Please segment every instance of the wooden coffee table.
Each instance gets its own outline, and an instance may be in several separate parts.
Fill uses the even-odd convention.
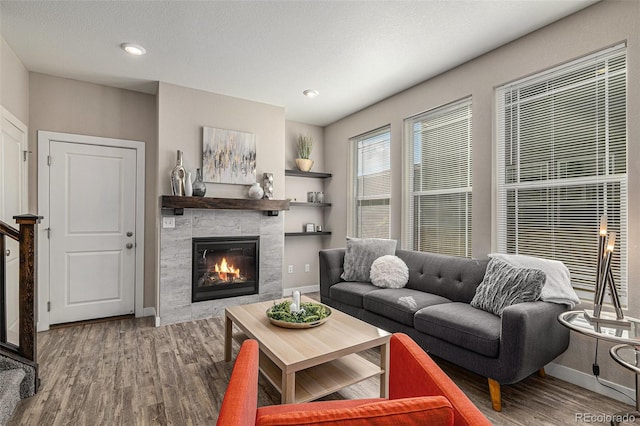
[[[232,329],[234,324],[249,337],[258,341],[260,349],[260,371],[281,394],[281,401],[285,404],[311,401],[368,378],[380,375],[380,397],[388,398],[389,339],[391,334],[380,329],[332,308],[332,314],[329,320],[317,327],[306,329],[291,329],[278,327],[270,323],[265,311],[273,305],[273,301],[252,304],[229,307],[225,309],[226,326],[225,331],[225,361],[230,361],[232,353]],[[375,347],[380,347],[380,361],[377,365],[366,360],[357,353]],[[316,302],[311,299],[303,296],[302,302]]]

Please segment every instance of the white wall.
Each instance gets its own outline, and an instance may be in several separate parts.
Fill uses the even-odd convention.
[[[473,257],[483,257],[494,249],[495,226],[493,213],[494,183],[492,173],[494,165],[494,88],[506,83],[625,41],[628,46],[628,173],[631,190],[629,194],[629,314],[636,317],[640,316],[640,284],[636,278],[640,272],[640,192],[632,190],[640,178],[640,122],[637,118],[640,112],[640,2],[606,0],[460,66],[337,122],[325,128],[325,157],[332,159],[325,167],[334,177],[327,187],[334,204],[329,214],[328,225],[333,231],[330,247],[343,247],[346,230],[348,169],[347,164],[349,138],[388,124],[391,124],[392,176],[392,238],[401,239],[401,145],[404,119],[417,114],[468,96],[473,96]],[[573,337],[570,349],[557,359],[559,363],[590,374],[594,351],[594,340]],[[607,353],[609,344],[601,344],[599,357],[603,378],[632,387],[632,375],[613,362]]]

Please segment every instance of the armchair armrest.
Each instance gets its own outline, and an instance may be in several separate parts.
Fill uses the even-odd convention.
[[[319,251],[319,263],[320,289],[321,297],[325,298],[329,298],[329,290],[331,286],[342,281],[341,275],[344,271],[343,265],[346,248],[339,248],[337,249],[328,249]]]
[[[558,315],[568,309],[566,305],[538,301],[516,304],[508,307],[503,311],[501,334],[501,349],[503,353],[501,362],[503,377],[495,379],[503,384],[514,383],[534,373],[566,350],[569,344],[569,330],[561,325],[557,319]]]
[[[486,418],[459,388],[411,338],[401,333],[392,334],[390,342],[389,399],[411,398],[421,396],[444,396],[452,405],[454,412],[454,425],[468,425],[478,426],[491,424]]]
[[[229,383],[221,406],[217,423],[218,426],[251,426],[255,425],[257,409],[258,375],[259,361],[259,347],[257,341],[253,340],[245,340],[242,345],[239,353],[236,359]]]

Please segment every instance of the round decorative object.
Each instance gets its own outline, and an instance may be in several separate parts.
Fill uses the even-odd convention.
[[[409,276],[408,268],[404,261],[397,256],[389,255],[385,255],[376,259],[372,264],[370,272],[370,280],[373,285],[384,288],[402,288],[407,284]]]
[[[329,307],[321,303],[305,302],[301,303],[302,312],[296,313],[292,313],[288,312],[291,301],[284,301],[267,309],[266,314],[272,324],[282,328],[299,329],[304,329],[316,327],[326,322],[330,317],[332,312]]]
[[[309,159],[297,158],[296,160],[296,164],[299,170],[305,172],[306,172],[310,171],[314,163],[314,161]]]
[[[250,186],[250,187],[248,191],[248,194],[251,199],[258,200],[262,199],[264,192],[262,188],[259,183],[258,184],[257,182]]]

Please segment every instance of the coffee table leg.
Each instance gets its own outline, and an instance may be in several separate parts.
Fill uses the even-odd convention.
[[[383,372],[380,376],[380,398],[388,398],[389,396],[389,341],[386,343],[380,346],[380,367]]]
[[[281,400],[282,404],[290,404],[295,403],[295,372],[289,373],[285,373],[283,370],[282,375],[282,389]]]
[[[231,319],[227,316],[225,316],[225,343],[224,352],[225,362],[231,361],[232,347],[232,332],[233,324]]]

